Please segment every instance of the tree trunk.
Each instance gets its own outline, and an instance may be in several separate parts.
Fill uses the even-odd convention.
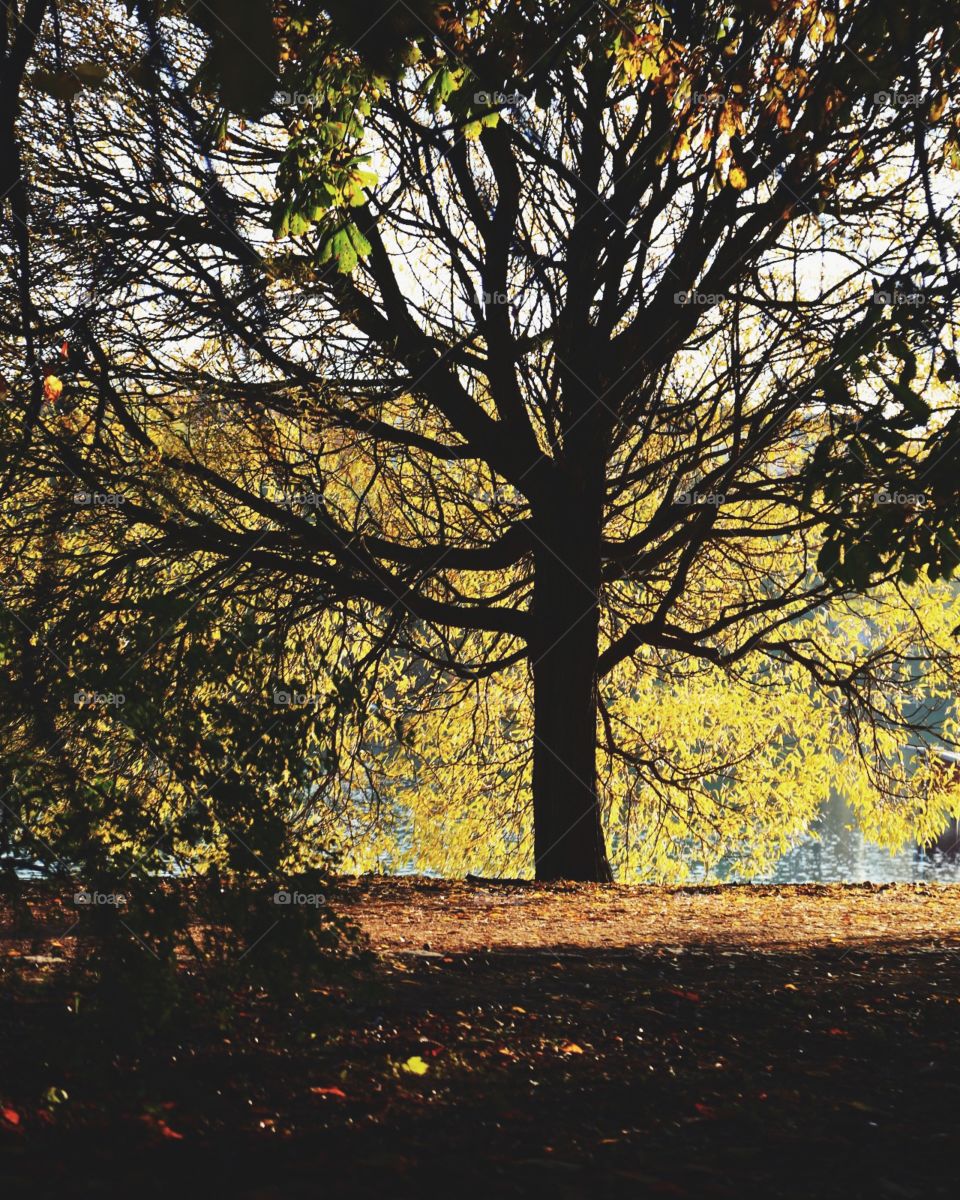
[[[583,510],[561,526],[554,525],[548,546],[536,551],[533,611],[536,633],[531,643],[534,702],[533,793],[535,863],[537,880],[612,881],[601,822],[596,782],[599,538],[579,527]]]

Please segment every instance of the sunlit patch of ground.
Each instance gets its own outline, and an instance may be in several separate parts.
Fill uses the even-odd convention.
[[[414,879],[366,879],[346,882],[342,898],[379,949],[390,953],[419,948],[425,939],[436,943],[435,949],[460,952],[490,949],[561,947],[605,950],[700,945],[734,950],[795,949],[909,940],[920,946],[960,947],[960,886],[931,884],[651,887],[560,885],[551,887],[471,884]]]

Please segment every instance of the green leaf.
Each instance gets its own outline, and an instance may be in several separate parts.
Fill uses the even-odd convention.
[[[348,228],[353,245],[359,256],[364,257],[368,256],[372,251],[372,245],[366,237],[356,225],[350,225]]]
[[[352,243],[347,229],[339,229],[328,238],[321,249],[320,262],[325,263],[332,261],[336,261],[338,273],[343,274],[350,274],[356,267],[358,260],[357,253]]]

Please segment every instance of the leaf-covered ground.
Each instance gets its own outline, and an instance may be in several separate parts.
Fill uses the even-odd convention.
[[[256,997],[222,1029],[200,1002],[174,1033],[129,1044],[104,1032],[92,1039],[60,974],[60,959],[76,952],[69,939],[9,924],[0,945],[4,984],[0,1007],[0,1172],[10,1196],[219,1195],[249,1198],[468,1196],[925,1197],[957,1194],[956,1118],[960,1099],[960,890],[936,886],[731,888],[507,887],[411,880],[344,882],[339,901],[363,925],[382,960],[369,978],[335,985],[289,1006]]]

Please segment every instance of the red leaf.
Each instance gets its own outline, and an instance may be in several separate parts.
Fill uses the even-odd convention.
[[[19,1125],[21,1120],[20,1114],[15,1109],[5,1107],[0,1110],[0,1115],[8,1123],[15,1126]]]
[[[176,1140],[184,1140],[184,1135],[174,1130],[162,1118],[157,1118],[150,1114],[145,1114],[138,1118],[138,1119],[150,1128],[157,1131],[165,1138]]]
[[[310,1087],[310,1094],[332,1096],[337,1098],[346,1099],[346,1094],[339,1087],[333,1086],[328,1087]]]

